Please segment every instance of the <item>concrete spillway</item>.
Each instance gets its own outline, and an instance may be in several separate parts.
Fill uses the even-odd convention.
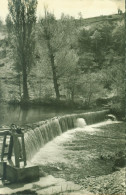
[[[27,160],[28,160],[32,159],[34,155],[38,152],[41,147],[42,147],[47,143],[55,138],[55,137],[60,135],[66,131],[72,129],[76,128],[78,125],[82,125],[80,126],[87,124],[87,125],[97,123],[102,121],[106,118],[105,117],[109,112],[108,110],[104,110],[104,111],[93,112],[77,114],[68,115],[60,117],[53,118],[44,122],[42,121],[41,121],[38,123],[36,128],[32,130],[32,129],[25,133],[24,137],[25,141],[26,156]]]
[[[106,110],[104,111],[95,112],[76,114],[68,115],[60,117],[56,117],[46,121],[41,121],[37,123],[35,128],[31,129],[24,133],[24,143],[26,154],[26,160],[29,161],[37,154],[40,149],[42,150],[44,145],[52,140],[58,136],[61,137],[60,135],[64,133],[65,134],[64,132],[68,133],[67,130],[73,130],[78,127],[82,128],[86,126],[87,125],[89,125],[100,122],[105,120],[106,116],[106,115],[110,112]],[[2,164],[1,163],[1,167],[3,174],[2,176],[5,175],[4,166],[5,165],[6,169],[6,179],[5,177],[3,178],[12,182],[27,181],[34,178],[38,178],[39,176],[39,167],[37,166],[33,166],[29,167],[29,165],[26,167],[13,167],[5,163],[6,164]],[[18,150],[20,154],[16,154],[19,156],[22,156],[21,143],[21,139],[20,141],[19,136],[17,136],[16,147],[16,148],[20,149]],[[15,159],[17,158],[15,155]],[[43,159],[43,154],[42,157]]]

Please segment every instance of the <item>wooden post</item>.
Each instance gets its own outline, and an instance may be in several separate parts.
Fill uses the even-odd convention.
[[[18,133],[15,131],[10,132],[6,131],[2,131],[1,133],[0,131],[0,136],[4,136],[3,139],[2,151],[1,156],[1,161],[5,160],[4,159],[4,155],[5,157],[6,155],[7,159],[12,166],[14,166],[13,163],[13,161],[11,159],[13,151],[13,147],[14,148],[15,164],[16,167],[19,168],[20,168],[20,162],[23,162],[25,167],[26,165],[26,153],[25,149],[24,134],[22,132],[18,132]],[[10,136],[10,140],[9,144],[8,151],[5,150],[6,146],[6,142],[7,136]]]
[[[24,166],[26,166],[26,154],[25,145],[24,138],[24,134],[22,134],[22,146],[23,156]]]
[[[19,160],[20,154],[20,149],[19,145],[18,136],[15,134],[13,134],[14,148],[15,162],[15,166],[19,168],[20,168],[20,164]]]
[[[8,152],[8,160],[11,160],[13,148],[13,136],[11,136],[10,139],[9,147]]]
[[[6,135],[4,135],[2,148],[1,159],[1,161],[3,161],[5,148],[6,142]]]

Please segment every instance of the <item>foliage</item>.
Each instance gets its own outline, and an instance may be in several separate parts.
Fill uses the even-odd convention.
[[[1,18],[0,19],[0,27],[3,26],[3,22]]]
[[[121,111],[124,115],[125,90],[125,84],[124,80],[125,76],[124,69],[124,54],[125,50],[124,31],[124,22],[122,21],[121,20],[120,25],[115,25],[114,22],[111,26],[109,23],[102,24],[97,27],[94,27],[97,29],[91,29],[87,30],[83,29],[80,32],[78,40],[79,48],[79,65],[83,73],[98,72],[97,75],[98,76],[100,80],[98,81],[100,81],[97,87],[98,87],[102,86],[101,90],[106,91],[106,95],[104,94],[107,97],[111,96],[112,97],[116,96],[117,98],[111,102],[112,104],[112,110],[114,107],[115,104],[116,106],[118,111],[117,112],[121,113]],[[95,79],[94,83],[98,83]],[[100,93],[98,92],[98,93],[100,97]],[[101,79],[99,76],[101,75]]]
[[[0,103],[2,101],[3,93],[1,82],[0,83]]]
[[[33,29],[36,19],[35,13],[36,13],[37,0],[31,0],[33,1],[27,0],[15,0],[9,1],[11,0],[8,1],[9,15],[6,21],[7,21],[7,26],[9,31],[11,27],[12,29],[14,41],[14,51],[16,55],[15,58],[15,62],[17,71],[22,74],[23,80],[23,100],[26,101],[29,99],[27,81],[27,76],[31,68],[32,63],[33,64],[35,45]],[[12,26],[13,23],[13,28]]]
[[[56,34],[57,28],[57,22],[53,14],[49,13],[45,7],[45,18],[41,19],[42,31],[40,36],[42,36],[42,40],[45,40],[47,49],[47,53],[49,61],[50,66],[51,66],[53,82],[57,100],[61,99],[60,98],[59,86],[57,76],[57,74],[55,62],[55,52],[57,51],[59,42],[58,41],[55,37],[57,33]],[[54,39],[55,39],[55,43],[54,44]]]
[[[27,69],[29,89],[29,94],[31,99],[38,99],[43,101],[47,99],[58,100],[69,102],[74,105],[77,104],[80,108],[98,106],[97,102],[99,98],[108,100],[108,107],[111,103],[111,108],[114,110],[118,109],[121,113],[123,111],[125,100],[125,85],[124,80],[125,76],[124,69],[124,59],[125,51],[124,21],[122,16],[100,17],[84,20],[80,14],[79,20],[69,16],[62,14],[61,18],[57,20],[53,14],[49,13],[45,7],[45,16],[39,20],[35,28],[34,29],[35,16],[30,19],[32,26],[31,36],[28,38],[28,32],[29,26],[27,22],[29,17],[25,16],[26,22],[26,40],[31,44],[29,47],[30,53],[26,56],[30,57],[26,58],[27,64]],[[7,20],[9,28],[13,30],[12,36],[13,40],[18,40],[20,34],[16,37],[17,28],[14,24],[14,21],[11,15]],[[18,64],[17,61],[20,62],[18,54],[18,60],[15,60],[19,72],[22,76],[22,63]],[[28,49],[25,43],[24,50],[27,54]],[[15,47],[15,41],[13,43],[13,47]],[[104,103],[99,106],[105,106]],[[22,23],[20,20],[19,27]],[[23,12],[19,12],[19,16]],[[34,63],[34,67],[30,65]],[[20,2],[26,2],[25,0]],[[11,21],[13,21],[13,26],[11,22]],[[21,82],[22,84],[22,77]]]
[[[7,15],[6,20],[5,19],[7,28],[8,33],[8,37],[12,35],[9,35],[12,33],[13,27],[13,23],[11,19],[10,15]]]
[[[51,76],[52,74],[53,85],[54,83],[54,88],[57,100],[59,100],[61,95],[60,90],[62,94],[62,88],[64,88],[64,85],[62,81],[63,81],[66,76],[67,72],[69,72],[70,68],[74,68],[74,63],[72,67],[71,64],[73,61],[71,57],[75,58],[76,54],[74,54],[75,52],[72,48],[73,39],[72,39],[74,35],[74,29],[71,33],[72,28],[73,30],[74,20],[70,18],[63,15],[62,16],[61,20],[56,20],[53,14],[49,13],[45,7],[45,18],[40,19],[41,27],[39,36],[42,41],[44,47],[40,47],[42,52],[44,53],[44,58],[46,58],[46,66],[48,63],[48,68],[50,71]],[[46,67],[45,65],[44,69],[44,71]]]

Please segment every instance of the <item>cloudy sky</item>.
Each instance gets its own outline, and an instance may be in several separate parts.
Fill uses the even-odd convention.
[[[119,8],[123,10],[124,11],[125,4],[125,0],[38,0],[37,12],[37,16],[42,15],[43,15],[43,6],[46,5],[50,11],[54,13],[57,18],[60,18],[61,13],[65,13],[64,14],[73,16],[77,18],[78,17],[78,13],[81,12],[84,18],[102,15],[107,15],[117,13],[117,9]],[[0,0],[0,18],[3,19],[5,18],[8,13],[8,0]]]

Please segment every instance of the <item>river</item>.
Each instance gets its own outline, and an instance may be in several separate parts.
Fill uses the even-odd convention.
[[[47,106],[31,106],[23,107],[19,105],[12,105],[4,104],[0,104],[0,126],[6,125],[10,125],[13,123],[17,125],[23,125],[31,123],[33,123],[44,120],[57,116],[61,116],[67,114],[77,113],[80,112],[85,112],[81,110],[81,111],[67,108],[65,109],[57,107]]]

